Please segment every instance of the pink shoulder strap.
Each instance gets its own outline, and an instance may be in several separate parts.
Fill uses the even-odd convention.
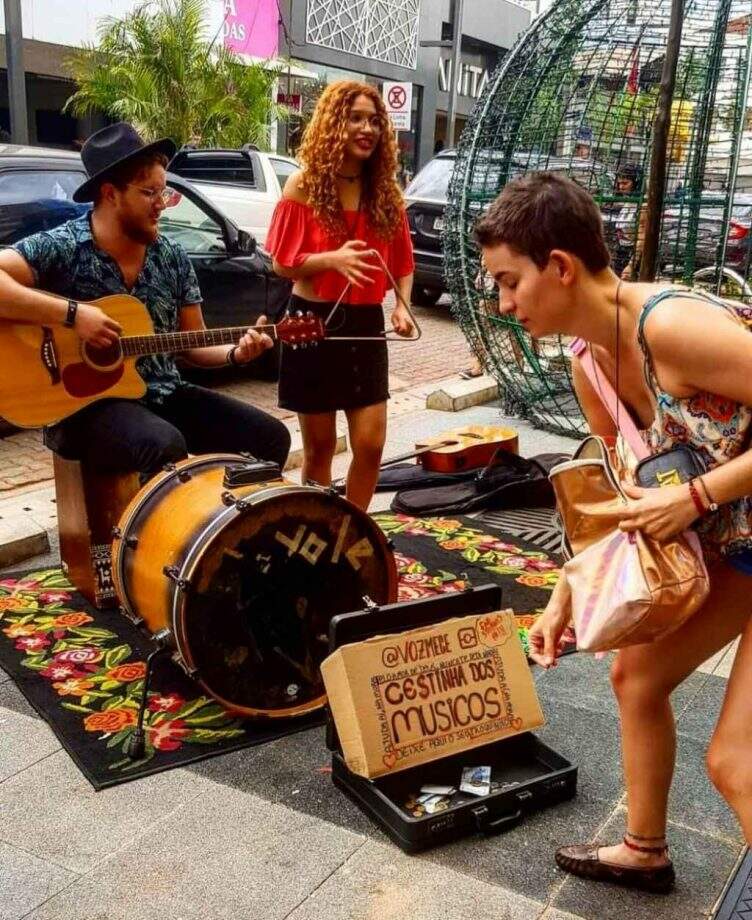
[[[649,451],[642,439],[631,415],[620,400],[611,383],[599,368],[592,354],[591,350],[583,339],[577,338],[570,344],[570,351],[573,356],[579,357],[584,371],[595,391],[599,396],[612,419],[639,461],[649,455]]]

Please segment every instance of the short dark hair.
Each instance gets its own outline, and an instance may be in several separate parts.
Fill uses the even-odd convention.
[[[118,189],[122,190],[146,171],[155,165],[160,165],[164,168],[168,167],[169,159],[165,154],[157,151],[150,151],[127,160],[124,164],[115,166],[102,177],[94,191],[93,203],[98,204],[101,197],[101,188],[103,184],[108,183],[115,185]]]
[[[572,179],[554,173],[534,172],[510,182],[475,225],[474,237],[481,246],[488,247],[505,243],[520,254],[529,256],[541,271],[547,264],[552,250],[561,249],[578,257],[591,272],[599,272],[610,265],[610,255],[604,239],[601,214],[591,195]]]

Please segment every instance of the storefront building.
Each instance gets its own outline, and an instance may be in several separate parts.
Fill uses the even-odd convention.
[[[279,55],[289,56],[326,82],[346,78],[364,80],[381,88],[384,81],[412,83],[412,112],[410,130],[400,131],[398,137],[406,179],[429,160],[436,150],[453,145],[496,65],[530,23],[531,15],[527,8],[510,0],[465,0],[462,28],[462,60],[457,77],[459,86],[455,137],[451,143],[446,135],[449,88],[452,77],[450,49],[423,46],[421,42],[450,38],[451,0],[279,0],[286,27],[280,28]],[[305,93],[304,80],[292,78],[288,89],[283,74],[280,86],[296,101]],[[259,0],[231,0],[251,5]]]
[[[446,115],[451,75],[450,49],[423,46],[422,42],[450,39],[451,0],[278,0],[206,0],[207,31],[240,55],[256,60],[268,60],[280,66],[279,99],[294,108],[312,104],[317,83],[347,78],[364,80],[381,88],[384,81],[408,83],[413,87],[410,130],[399,131],[402,165],[409,177],[440,148],[451,144],[446,135]],[[95,41],[102,17],[123,17],[141,4],[142,0],[77,0],[72,4],[54,0],[24,0],[22,8],[30,142],[36,144],[67,147],[76,146],[105,121],[101,118],[76,119],[62,110],[74,88],[65,61],[75,50]],[[456,138],[498,62],[530,22],[530,11],[516,0],[465,0],[462,30],[462,59],[458,76]],[[3,9],[0,2],[0,129],[8,130],[9,124]],[[288,128],[282,126],[276,137],[279,151],[295,150],[301,127],[293,120]]]

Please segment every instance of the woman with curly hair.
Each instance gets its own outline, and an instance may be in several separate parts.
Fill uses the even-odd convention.
[[[398,147],[381,98],[375,87],[352,81],[331,83],[320,97],[298,153],[302,169],[290,176],[271,222],[266,245],[274,259],[275,272],[294,281],[289,311],[310,311],[326,319],[340,296],[345,294],[327,329],[335,336],[380,336],[384,327],[382,302],[390,283],[377,252],[395,280],[398,304],[391,314],[391,326],[401,336],[410,336],[414,327],[408,310],[414,265],[409,231],[401,193],[396,181]],[[336,410],[345,410],[353,459],[347,475],[347,498],[366,510],[376,485],[386,431],[386,401],[389,397],[387,341],[324,341],[314,348],[294,350],[283,344],[279,388],[279,406],[297,411],[304,443],[303,481],[329,485],[336,442]]]

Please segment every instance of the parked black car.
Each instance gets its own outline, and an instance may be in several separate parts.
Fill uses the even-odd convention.
[[[440,152],[421,169],[405,190],[406,208],[414,250],[415,266],[413,301],[421,306],[433,306],[448,289],[444,274],[442,238],[449,185],[456,161],[456,150],[448,149]],[[615,177],[603,164],[587,159],[547,156],[525,152],[514,155],[510,174],[511,178],[533,169],[567,173],[597,194],[612,195]],[[505,156],[500,151],[484,150],[477,154],[483,168],[476,172],[482,187],[471,189],[471,206],[473,195],[488,200],[487,189],[500,190],[500,174]]]
[[[186,180],[168,173],[167,183],[177,193],[161,219],[160,232],[185,248],[196,271],[204,300],[203,313],[208,327],[251,325],[264,312],[272,322],[282,314],[289,298],[291,283],[274,275],[269,255],[257,247],[253,236],[239,228]],[[86,178],[79,154],[58,150],[0,145],[0,249],[39,230],[52,228],[85,212],[90,206],[73,203],[71,194]],[[188,369],[185,375],[205,383],[221,373],[276,379],[278,368],[278,351],[275,347],[245,368],[223,372]]]

